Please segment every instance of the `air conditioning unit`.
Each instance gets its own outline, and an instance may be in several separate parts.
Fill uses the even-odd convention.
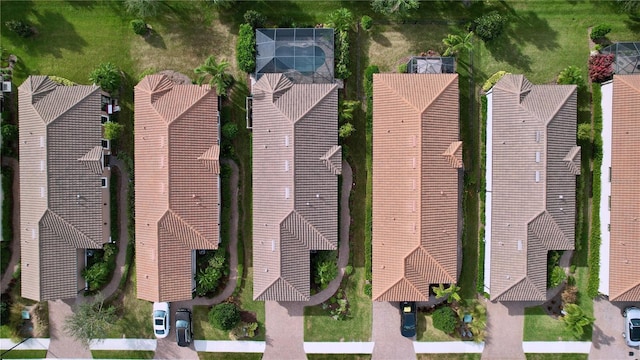
[[[10,81],[3,81],[2,84],[2,92],[11,92],[12,90],[12,85]]]

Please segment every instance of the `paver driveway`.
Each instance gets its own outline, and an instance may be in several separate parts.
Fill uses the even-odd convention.
[[[594,302],[594,315],[596,319],[593,330],[592,343],[589,359],[636,359],[640,358],[640,352],[638,348],[628,347],[622,335],[624,328],[624,320],[622,316],[622,310],[626,307],[633,304],[629,303],[612,304],[607,298],[600,296]],[[633,305],[638,306],[638,302]],[[628,354],[633,351],[633,355]]]
[[[375,342],[372,355],[372,360],[387,360],[392,359],[397,360],[412,359],[416,359],[416,356],[412,339],[403,337],[400,333],[400,314],[397,302],[381,302],[373,301],[373,326],[372,331],[373,341]]]
[[[304,329],[304,318],[303,313],[304,303],[300,302],[287,302],[265,301],[266,345],[262,360],[299,360],[306,359],[306,356],[303,345]]]
[[[90,350],[81,343],[65,333],[64,328],[65,319],[72,315],[72,310],[69,303],[75,302],[75,298],[66,302],[62,300],[48,301],[49,311],[49,317],[50,343],[46,357],[49,358],[62,358],[71,359],[92,358]]]
[[[482,359],[505,359],[512,360],[525,358],[522,346],[523,336],[524,314],[524,304],[520,302],[506,303],[487,301],[487,325],[486,332],[485,347],[482,355]]]

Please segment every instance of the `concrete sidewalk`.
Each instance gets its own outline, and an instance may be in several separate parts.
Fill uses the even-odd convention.
[[[589,354],[592,343],[590,342],[569,341],[555,342],[543,342],[527,341],[522,344],[524,353],[572,353]]]
[[[16,347],[14,350],[48,350],[50,343],[50,338],[32,338],[27,340],[23,343]],[[0,341],[0,349],[2,349],[0,353],[11,348],[17,344],[10,339],[6,338],[2,338]]]

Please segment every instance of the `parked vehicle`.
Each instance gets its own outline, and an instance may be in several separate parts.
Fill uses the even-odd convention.
[[[623,312],[625,327],[625,331],[622,336],[624,337],[628,346],[635,347],[640,346],[640,309],[636,307],[627,307]]]
[[[417,315],[416,310],[416,302],[400,302],[401,322],[401,333],[404,337],[408,337],[410,338],[416,336]]]
[[[189,346],[192,340],[192,312],[188,309],[182,308],[176,311],[176,323],[175,327],[176,333],[176,338],[178,346],[185,347]]]
[[[153,302],[153,310],[152,314],[153,318],[153,323],[154,335],[158,338],[164,338],[168,336],[170,329],[170,306],[168,302]]]

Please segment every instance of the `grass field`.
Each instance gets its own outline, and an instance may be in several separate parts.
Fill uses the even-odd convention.
[[[152,312],[152,303],[147,301],[136,298],[136,278],[135,265],[130,270],[130,281],[127,285],[120,299],[114,301],[113,305],[115,305],[119,316],[118,319],[109,331],[106,337],[113,338],[154,338],[150,316]]]
[[[346,286],[346,295],[349,301],[350,307],[350,317],[342,321],[335,320],[330,317],[328,310],[323,310],[320,306],[306,307],[304,311],[305,317],[305,326],[304,341],[338,341],[342,342],[357,341],[370,341],[371,335],[371,317],[372,307],[371,300],[365,295],[363,290],[364,284],[364,268],[356,268],[353,274],[345,280],[343,280],[343,286]]]
[[[12,350],[7,353],[2,355],[2,359],[41,359],[46,357],[47,350]],[[0,350],[0,354],[4,352],[6,350]]]
[[[418,313],[417,333],[416,340],[419,341],[437,342],[442,341],[458,341],[458,340],[440,330],[434,328],[433,323],[432,316],[424,313]]]
[[[535,354],[529,353],[525,355],[527,360],[588,360],[588,354]]]
[[[198,352],[199,359],[202,360],[260,360],[263,354],[259,353],[225,353],[203,352]]]
[[[153,351],[122,351],[92,350],[91,353],[94,359],[153,359],[154,353]]]

